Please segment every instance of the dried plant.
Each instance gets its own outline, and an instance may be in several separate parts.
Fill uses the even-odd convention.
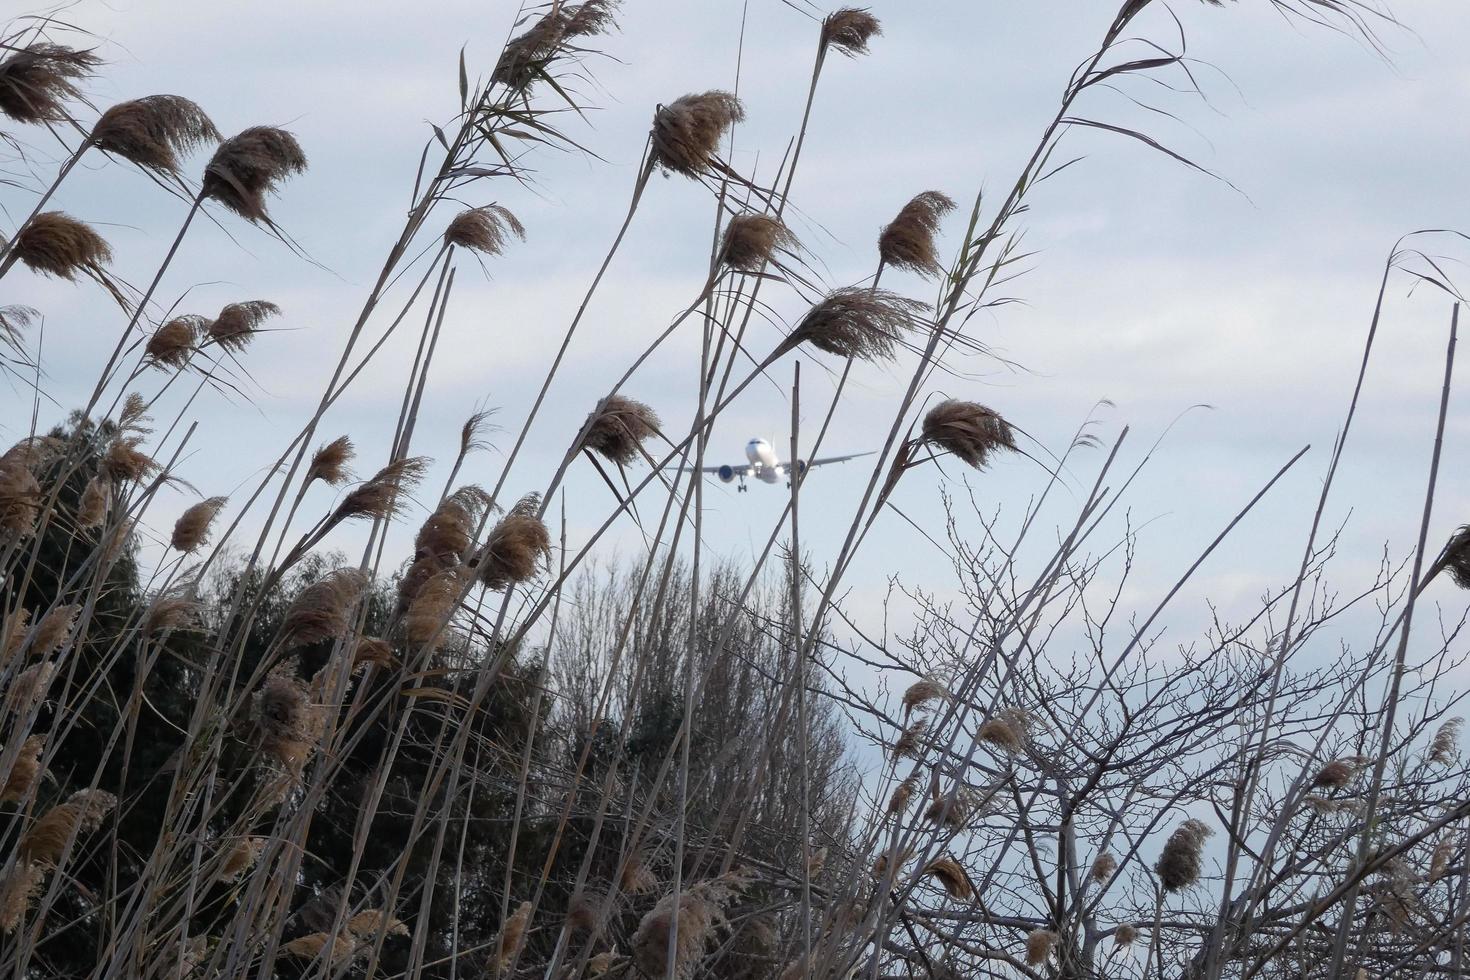
[[[668,893],[641,919],[631,941],[631,956],[634,963],[648,976],[660,976],[666,972],[665,963],[672,940],[673,946],[673,976],[684,980],[693,975],[716,931],[727,923],[726,908],[747,886],[742,872],[736,871],[720,877],[695,883],[677,894]]]
[[[158,471],[159,466],[154,459],[138,448],[143,442],[142,438],[137,436],[119,436],[111,442],[102,460],[102,474],[113,483],[136,482],[142,480]]]
[[[612,395],[602,401],[590,416],[590,422],[581,443],[581,449],[598,453],[621,466],[630,463],[639,456],[642,443],[659,433],[661,421],[648,405],[620,395]]]
[[[1439,725],[1432,738],[1428,753],[1428,761],[1442,765],[1449,765],[1459,757],[1459,749],[1460,737],[1464,722],[1464,718],[1454,717]]]
[[[531,494],[521,499],[492,529],[478,559],[478,577],[484,587],[497,591],[531,580],[538,572],[544,560],[549,562],[551,541],[549,530],[537,514],[540,502],[539,495]]]
[[[927,718],[922,717],[917,719],[906,727],[894,744],[892,751],[895,758],[905,758],[918,759],[922,753],[925,738],[931,721]]]
[[[422,646],[436,640],[443,642],[447,635],[446,626],[453,614],[473,574],[473,570],[465,566],[456,565],[429,576],[417,590],[408,606],[402,624],[404,636],[413,646]]]
[[[220,495],[206,499],[188,507],[175,523],[169,545],[175,550],[190,554],[197,550],[207,542],[211,526],[228,499]]]
[[[9,772],[0,783],[0,803],[17,802],[27,798],[35,786],[43,771],[40,761],[40,756],[45,746],[46,736],[38,734],[28,736],[23,743]]]
[[[1451,871],[1451,863],[1458,848],[1457,840],[1451,836],[1447,836],[1439,841],[1432,852],[1428,877],[1430,883],[1441,880]]]
[[[6,57],[0,61],[0,113],[19,123],[64,122],[68,117],[64,103],[79,96],[79,82],[91,76],[102,60],[91,52],[49,43],[34,43],[19,49],[10,48]]]
[[[206,168],[201,189],[201,196],[215,201],[249,221],[273,227],[266,208],[267,197],[288,177],[306,171],[307,160],[296,138],[285,130],[266,125],[247,129],[221,143]]]
[[[329,524],[334,525],[348,519],[388,520],[397,516],[408,502],[407,497],[422,479],[429,462],[426,457],[408,457],[395,460],[382,468],[370,479],[360,484],[347,494],[331,516]]]
[[[822,42],[824,47],[833,47],[850,58],[867,52],[867,46],[871,38],[881,34],[881,27],[878,20],[865,8],[842,8],[825,18],[822,27]]]
[[[1138,934],[1138,930],[1134,925],[1125,923],[1118,925],[1114,931],[1114,941],[1117,947],[1127,947],[1136,941]]]
[[[280,315],[280,308],[274,303],[263,300],[251,300],[226,305],[215,320],[209,323],[205,333],[208,341],[230,352],[239,353],[245,349],[258,331],[261,323],[270,318]]]
[[[350,614],[371,583],[367,573],[357,568],[338,568],[302,591],[288,609],[281,630],[281,649],[287,650],[321,641],[346,637],[352,625]]]
[[[1002,450],[1016,450],[1013,428],[997,413],[977,403],[949,399],[938,404],[926,414],[922,427],[922,440],[952,453],[974,469],[983,469],[995,453]]]
[[[1028,966],[1038,966],[1046,962],[1051,956],[1059,941],[1059,936],[1053,931],[1042,929],[1034,929],[1028,935],[1026,941],[1026,962]]]
[[[778,251],[794,252],[800,247],[797,238],[777,216],[754,212],[748,212],[731,217],[725,228],[719,251],[719,263],[742,272],[758,273],[772,260]]]
[[[1190,818],[1174,830],[1168,839],[1155,866],[1156,871],[1165,892],[1175,892],[1192,886],[1199,880],[1203,866],[1202,852],[1204,841],[1213,834],[1213,830],[1197,819]]]
[[[59,650],[71,637],[78,616],[82,610],[81,604],[68,604],[55,607],[48,612],[36,626],[31,643],[31,651],[34,656],[46,657]]]
[[[141,624],[144,634],[155,637],[166,633],[198,630],[203,614],[203,603],[195,596],[182,592],[159,595],[151,602]]]
[[[145,346],[145,356],[153,365],[178,370],[186,366],[198,341],[209,325],[207,319],[194,314],[172,318],[156,330]]]
[[[112,260],[112,252],[106,241],[87,224],[57,210],[36,214],[16,236],[13,243],[13,256],[34,271],[73,281],[78,273],[101,275],[103,266]]]
[[[881,230],[878,241],[879,256],[885,265],[908,270],[924,275],[938,275],[943,272],[935,240],[941,219],[955,208],[955,202],[939,191],[923,191],[902,207],[895,219]]]
[[[893,359],[906,336],[918,327],[924,305],[886,290],[858,287],[845,287],[833,291],[809,310],[772,356],[778,357],[805,343],[825,352],[844,357],[874,362]]]
[[[918,787],[916,777],[910,776],[897,785],[890,796],[886,811],[890,815],[897,815],[906,812],[909,804]]]
[[[214,124],[197,104],[182,96],[162,94],[145,97],[116,104],[103,113],[94,127],[90,137],[92,144],[107,152],[123,158],[145,169],[162,174],[177,175],[180,169],[180,155],[191,153],[222,138]]]
[[[525,228],[509,209],[497,204],[491,204],[483,207],[467,209],[459,214],[451,221],[444,234],[444,244],[464,248],[487,255],[499,255],[503,250],[509,236],[525,241]]]
[[[22,715],[38,702],[45,700],[56,674],[56,667],[54,663],[47,661],[30,666],[21,671],[15,676],[6,692],[7,705],[12,714]]]
[[[619,887],[623,893],[634,896],[648,894],[658,889],[659,882],[649,862],[648,854],[640,849],[629,856],[620,874]]]
[[[1104,851],[1094,860],[1089,872],[1089,876],[1092,881],[1100,884],[1105,882],[1111,878],[1117,869],[1117,860],[1110,852]]]
[[[309,760],[319,738],[324,719],[321,707],[312,703],[309,690],[294,670],[294,665],[287,664],[277,668],[267,677],[254,697],[253,713],[258,732],[261,751],[282,766],[287,772],[299,775]]]
[[[83,789],[72,794],[65,803],[52,807],[31,825],[22,836],[17,849],[18,860],[36,867],[53,868],[57,866],[68,848],[77,837],[94,833],[118,802],[113,794],[97,789]]]
[[[431,557],[442,565],[456,563],[467,556],[477,528],[490,505],[490,497],[481,487],[471,485],[460,488],[443,500],[419,529],[414,542],[416,557]]]
[[[1439,561],[1440,566],[1448,570],[1454,583],[1462,589],[1470,589],[1470,524],[1457,529],[1446,544],[1444,552]]]
[[[33,529],[39,514],[42,488],[28,467],[18,461],[0,461],[0,539],[16,539],[29,535]]]
[[[313,454],[306,475],[305,484],[320,480],[332,486],[338,486],[350,479],[350,473],[347,466],[354,457],[354,447],[349,437],[343,435],[323,445]]]
[[[996,716],[988,719],[981,725],[977,733],[979,739],[1011,755],[1019,755],[1025,750],[1024,731],[1020,731],[1009,721],[1002,717]]]
[[[708,171],[716,161],[719,143],[729,128],[744,119],[744,110],[739,100],[728,92],[712,90],[701,94],[685,95],[658,109],[655,115],[651,136],[653,162],[667,170],[695,178]]]
[[[935,679],[925,677],[909,686],[905,691],[902,700],[903,709],[906,716],[916,709],[936,701],[946,701],[949,696],[947,689]]]
[[[1348,785],[1368,760],[1364,757],[1359,756],[1330,761],[1320,769],[1313,779],[1311,784],[1313,788],[1340,789]]]
[[[374,937],[380,933],[390,936],[407,937],[409,933],[407,924],[381,909],[369,909],[356,914],[347,922],[347,930],[355,936],[365,939]]]
[[[228,849],[223,851],[223,857],[216,881],[223,883],[233,882],[252,868],[258,860],[267,842],[264,837],[245,836],[237,839]]]
[[[492,81],[517,91],[523,90],[539,78],[549,78],[547,70],[553,60],[575,39],[604,33],[613,27],[617,0],[587,0],[580,4],[555,4],[526,31],[510,40],[506,45],[492,73]]]
[[[496,940],[496,963],[498,971],[504,971],[510,966],[519,953],[526,936],[531,917],[532,905],[529,901],[523,901],[503,924]]]
[[[951,856],[945,855],[930,862],[922,869],[921,874],[933,877],[938,881],[950,897],[959,900],[973,899],[975,892],[969,876],[962,865]]]

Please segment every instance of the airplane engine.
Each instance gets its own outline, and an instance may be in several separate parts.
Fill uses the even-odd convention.
[[[728,484],[733,481],[735,476],[733,467],[729,465],[721,465],[717,471],[717,475],[721,482]]]

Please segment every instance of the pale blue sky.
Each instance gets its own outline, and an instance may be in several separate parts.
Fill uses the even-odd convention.
[[[973,321],[974,335],[1026,369],[1006,372],[981,359],[960,366],[978,377],[938,381],[945,394],[985,401],[1057,451],[1101,398],[1104,439],[1131,424],[1131,462],[1189,405],[1210,403],[1178,424],[1133,493],[1133,524],[1148,522],[1133,600],[1146,607],[1285,459],[1307,442],[1315,448],[1186,592],[1182,608],[1200,615],[1206,594],[1233,610],[1292,573],[1355,370],[1384,255],[1400,233],[1425,226],[1470,228],[1464,173],[1470,142],[1470,18],[1458,1],[1400,0],[1393,9],[1407,29],[1383,25],[1384,58],[1356,40],[1283,20],[1264,0],[1218,8],[1175,0],[1210,103],[1175,95],[1163,102],[1182,124],[1097,90],[1091,116],[1138,126],[1233,182],[1237,192],[1119,137],[1078,133],[1067,142],[1088,158],[1036,194],[1025,223],[1031,271],[1006,291],[1026,301]],[[489,68],[515,14],[507,2],[428,0],[415,5],[305,0],[221,4],[82,0],[68,16],[101,35],[111,64],[91,90],[98,104],[163,91],[196,98],[227,133],[258,123],[283,124],[299,135],[313,166],[276,201],[274,215],[332,274],[301,262],[268,237],[221,214],[238,244],[206,227],[164,282],[168,300],[193,286],[184,308],[210,313],[229,300],[260,297],[280,303],[286,331],[261,337],[248,355],[253,405],[198,404],[203,440],[183,472],[204,494],[232,493],[295,432],[400,225],[428,120],[445,121],[456,107],[456,55],[463,44],[472,70]],[[742,15],[747,19],[739,87],[750,117],[736,136],[736,166],[768,172],[800,120],[816,24],[773,0],[630,0],[583,96],[598,110],[567,129],[604,159],[541,153],[535,194],[508,183],[481,189],[522,217],[529,239],[483,273],[464,263],[414,448],[449,462],[462,419],[480,405],[501,406],[508,425],[518,420],[621,217],[654,105],[691,91],[734,86]],[[1053,111],[1067,75],[1105,28],[1112,6],[1075,0],[871,3],[885,28],[866,59],[828,61],[796,185],[794,226],[830,286],[871,275],[876,232],[913,193],[934,187],[968,203],[980,187],[1001,197]],[[1374,570],[1385,542],[1406,551],[1418,523],[1449,310],[1444,298],[1392,284],[1381,344],[1331,520],[1351,519],[1339,569],[1346,589]],[[575,345],[511,490],[542,486],[578,423],[631,355],[699,289],[707,257],[711,201],[692,182],[657,179]],[[145,283],[183,211],[136,173],[95,159],[59,193],[57,205],[104,228],[130,281]],[[51,391],[65,403],[89,385],[122,322],[93,290],[14,273],[0,284],[0,302],[26,302],[45,311]],[[943,590],[949,567],[910,527],[886,516],[847,580],[859,614],[872,617],[889,575]],[[322,434],[352,433],[369,472],[385,455],[412,340],[407,334],[327,419]],[[908,362],[891,371],[862,370],[826,448],[858,452],[879,440],[908,373]],[[711,548],[746,555],[781,511],[782,492],[710,487]],[[821,500],[803,519],[804,543],[820,566],[840,542],[867,471],[856,464],[820,472],[806,487]],[[627,387],[672,422],[689,417],[699,337],[690,329]],[[712,452],[735,457],[752,434],[785,441],[789,407],[772,385],[755,385],[718,426]],[[1434,540],[1470,515],[1465,476],[1470,416],[1462,399],[1453,405]],[[1016,512],[1043,480],[1037,467],[1018,458],[973,481],[981,497]],[[933,470],[908,477],[895,500],[936,535],[944,524]],[[582,465],[572,481],[571,539],[585,535],[607,492]],[[809,426],[832,382],[804,357]],[[1137,26],[1164,41],[1176,30],[1161,1]],[[466,476],[493,483],[499,458],[480,456]],[[769,294],[789,324],[803,309],[790,293]],[[928,298],[930,285],[896,275],[884,284]],[[9,213],[27,208],[28,195],[4,189]],[[942,235],[946,256],[958,245],[960,217]],[[1097,454],[1080,461],[1075,483],[1091,478]],[[752,346],[764,350],[780,333],[765,325]],[[615,543],[628,552],[640,541],[629,527]],[[183,497],[158,510],[163,530]]]

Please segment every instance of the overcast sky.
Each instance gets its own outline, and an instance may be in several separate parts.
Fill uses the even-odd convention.
[[[1074,132],[1065,145],[1087,158],[1037,192],[1023,221],[1030,270],[1005,290],[1023,301],[972,321],[971,332],[1015,366],[972,357],[934,388],[991,405],[1057,453],[1097,404],[1104,442],[1129,425],[1129,466],[1191,405],[1212,405],[1180,419],[1131,492],[1133,526],[1143,525],[1138,577],[1127,599],[1144,612],[1246,500],[1302,445],[1314,447],[1185,592],[1184,609],[1200,615],[1206,595],[1233,611],[1293,573],[1358,361],[1384,258],[1398,235],[1422,227],[1470,228],[1467,189],[1470,18],[1455,0],[1400,0],[1393,8],[1403,27],[1379,22],[1382,54],[1360,40],[1284,19],[1264,0],[1215,7],[1175,0],[1206,101],[1139,83],[1128,89],[1178,117],[1149,112],[1099,88],[1083,106],[1088,116],[1137,127],[1226,179],[1213,180],[1119,136]],[[163,298],[211,315],[225,302],[261,297],[281,304],[283,329],[258,339],[245,361],[254,381],[247,401],[206,397],[188,411],[203,435],[182,472],[205,494],[238,494],[293,435],[321,387],[402,219],[429,120],[446,123],[457,106],[456,60],[463,45],[472,71],[489,69],[516,15],[510,2],[425,0],[414,5],[310,0],[221,3],[82,0],[67,16],[101,36],[109,65],[90,91],[98,104],[163,91],[198,100],[226,133],[268,122],[297,133],[312,164],[274,203],[274,216],[328,272],[301,261],[268,236],[221,212],[222,231],[202,226],[163,283]],[[629,0],[583,95],[596,110],[566,130],[602,158],[540,152],[534,189],[485,182],[478,192],[515,210],[529,238],[487,269],[463,262],[414,449],[449,462],[461,421],[479,406],[498,406],[508,427],[518,421],[622,216],[655,104],[698,90],[738,87],[750,118],[736,135],[735,166],[767,175],[801,119],[817,22],[777,0]],[[980,188],[1000,199],[1050,118],[1071,68],[1091,51],[1114,11],[1108,2],[873,1],[884,30],[865,59],[829,59],[794,190],[793,226],[828,286],[872,275],[876,233],[915,192],[937,188],[968,204]],[[1419,518],[1450,311],[1445,297],[1397,278],[1390,284],[1382,337],[1330,523],[1348,521],[1338,582],[1348,592],[1371,576],[1386,547],[1401,557],[1412,545]],[[511,490],[543,486],[579,422],[628,361],[698,290],[707,258],[711,201],[692,181],[656,179],[572,349]],[[146,283],[183,211],[135,172],[96,157],[59,192],[58,206],[103,228],[129,282]],[[45,312],[49,390],[67,408],[83,398],[122,322],[96,290],[14,272],[0,284],[0,302],[26,302]],[[852,605],[872,623],[889,575],[943,591],[952,583],[946,558],[892,514],[882,519],[849,577]],[[327,418],[322,434],[351,433],[368,472],[384,459],[411,350],[406,333]],[[876,448],[912,365],[860,372],[825,447],[836,453]],[[819,566],[835,553],[869,470],[860,462],[821,471],[809,482],[803,543]],[[784,491],[758,485],[746,496],[712,484],[709,546],[724,555],[748,556],[780,512]],[[627,386],[668,420],[688,419],[699,335],[688,329]],[[772,384],[753,385],[717,427],[711,452],[737,463],[751,435],[786,441],[790,406]],[[1470,412],[1459,393],[1452,406],[1432,541],[1467,519]],[[1017,457],[970,481],[982,503],[1016,514],[1044,480],[1037,465]],[[914,472],[894,499],[931,534],[943,534],[940,472]],[[608,492],[583,464],[569,483],[572,540],[585,537]],[[805,425],[814,427],[832,386],[832,362],[804,354]],[[1176,45],[1178,32],[1162,0],[1136,24],[1139,33]],[[467,478],[493,484],[500,462],[488,454],[473,461]],[[792,324],[803,308],[792,294],[770,291],[776,313]],[[1080,456],[1070,485],[1090,483],[1102,453]],[[884,284],[929,299],[932,285],[894,274]],[[29,192],[3,189],[10,218],[29,209]],[[753,349],[769,349],[781,329],[760,323]],[[962,217],[943,229],[945,255],[958,246]],[[165,531],[183,496],[160,508],[155,524]],[[2,420],[11,435],[22,424],[23,399]],[[961,469],[945,464],[946,486],[962,494]],[[628,554],[640,539],[625,527],[615,543]],[[1438,241],[1454,269],[1467,249]],[[27,131],[42,157],[57,149]],[[1049,519],[1067,521],[1075,495]],[[406,554],[409,529],[392,540]]]

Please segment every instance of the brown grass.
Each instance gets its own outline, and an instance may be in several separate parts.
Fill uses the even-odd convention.
[[[0,786],[0,803],[21,801],[30,794],[43,770],[40,763],[40,755],[45,746],[45,735],[36,734],[28,737],[23,744],[9,772]]]
[[[307,159],[299,143],[291,133],[275,127],[260,126],[247,129],[221,143],[206,168],[201,190],[203,197],[212,199],[251,222],[270,224],[266,203],[268,197],[287,177],[306,171]]]
[[[886,290],[858,287],[846,287],[835,290],[811,308],[774,353],[777,357],[804,343],[838,356],[873,362],[892,360],[905,337],[917,327],[925,305]]]
[[[955,208],[955,203],[943,193],[931,190],[922,192],[909,201],[880,233],[878,241],[879,254],[885,265],[908,270],[924,275],[936,275],[943,272],[935,240],[941,218]]]
[[[943,701],[948,699],[949,695],[945,687],[937,681],[931,678],[924,678],[911,685],[905,690],[902,700],[902,705],[906,716],[915,709],[936,701]]]
[[[171,319],[156,330],[145,346],[145,356],[153,365],[178,370],[186,366],[200,337],[208,324],[206,318],[196,315],[186,315]]]
[[[302,591],[289,607],[281,629],[282,649],[288,650],[304,645],[347,636],[352,624],[349,617],[357,602],[370,586],[370,578],[367,573],[357,568],[338,568]]]
[[[226,305],[206,329],[207,340],[228,351],[239,353],[245,349],[258,331],[261,323],[270,318],[280,315],[281,311],[277,304],[264,300],[250,300]]]
[[[491,204],[482,207],[468,209],[460,213],[451,221],[444,234],[444,243],[488,255],[499,255],[503,250],[510,235],[524,242],[526,229],[510,210],[498,204]]]
[[[92,144],[148,170],[177,176],[180,168],[180,155],[190,153],[222,138],[214,124],[197,104],[182,96],[162,94],[117,103],[101,115],[91,134]]]
[[[211,526],[228,499],[220,495],[206,499],[191,506],[177,519],[171,535],[170,546],[175,550],[190,554],[197,550],[207,542]]]
[[[496,963],[500,971],[507,969],[518,954],[525,939],[531,918],[532,904],[528,901],[523,901],[504,923],[496,939]]]
[[[924,867],[921,874],[935,878],[951,898],[958,900],[968,900],[974,897],[974,888],[967,873],[962,865],[951,856],[945,855],[932,861]]]
[[[751,212],[733,216],[724,230],[719,253],[719,263],[742,272],[758,273],[769,263],[778,251],[794,252],[799,246],[796,236],[774,215]]]
[[[968,465],[976,469],[983,469],[996,452],[1004,450],[1016,451],[1013,428],[997,413],[979,403],[949,399],[933,407],[925,416],[922,427],[922,437],[925,442],[952,453]]]
[[[1204,841],[1213,834],[1213,830],[1200,821],[1192,818],[1187,820],[1171,834],[1156,864],[1155,868],[1165,892],[1175,892],[1189,887],[1198,882],[1203,868],[1202,850]]]
[[[484,587],[497,591],[533,579],[550,555],[550,533],[544,522],[536,514],[540,501],[536,493],[523,498],[492,529],[478,559],[478,577]]]
[[[112,252],[106,241],[90,226],[59,211],[38,213],[16,236],[13,247],[13,255],[33,271],[73,281],[78,273],[100,273],[102,266],[111,261]]]
[[[259,736],[259,747],[264,754],[277,762],[289,773],[300,774],[310,758],[320,734],[323,717],[320,707],[312,702],[308,688],[295,671],[294,664],[284,664],[269,674],[254,697],[253,713]]]
[[[306,484],[319,480],[333,486],[338,486],[350,479],[351,475],[347,467],[356,454],[350,437],[343,435],[319,447],[312,456],[305,478]]]
[[[424,457],[408,457],[393,461],[381,469],[371,478],[351,490],[337,507],[330,520],[331,525],[350,519],[388,520],[398,515],[408,502],[407,497],[422,479],[430,460]]]
[[[842,8],[825,18],[822,28],[822,45],[833,47],[849,57],[867,53],[867,46],[871,38],[881,34],[880,23],[867,8]]]
[[[660,420],[650,407],[638,401],[619,395],[612,395],[602,401],[594,411],[592,421],[583,438],[581,448],[595,452],[620,465],[629,464],[639,456],[642,443],[660,432]]]
[[[739,100],[729,92],[714,90],[698,94],[685,95],[658,109],[651,130],[653,162],[667,170],[689,176],[698,176],[708,171],[716,159],[719,144],[725,133],[733,124],[744,119],[744,110]]]
[[[0,63],[0,113],[19,123],[62,122],[68,117],[64,102],[80,96],[78,82],[92,75],[102,60],[90,52],[50,43],[35,43],[18,50],[11,50]]]

